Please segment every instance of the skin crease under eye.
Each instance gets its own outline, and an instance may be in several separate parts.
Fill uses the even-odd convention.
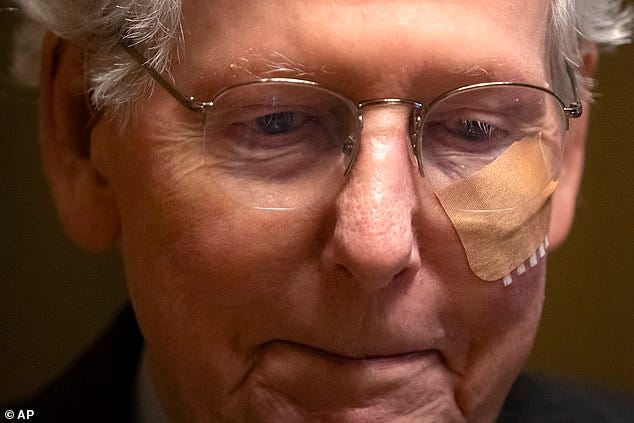
[[[182,155],[164,139],[165,126],[181,106],[166,93],[156,88],[123,136],[101,121],[94,133],[95,150],[119,208],[122,249],[130,294],[146,344],[151,377],[161,402],[174,422],[232,421],[301,421],[307,415],[329,421],[401,421],[493,421],[530,348],[539,319],[543,297],[545,261],[531,269],[507,288],[478,280],[470,270],[454,228],[411,160],[406,125],[390,108],[367,110],[357,160],[338,195],[326,205],[277,213],[244,206],[227,197],[196,165],[183,172]],[[546,20],[546,2],[492,1],[461,2],[401,1],[387,2],[234,2],[185,1],[183,12],[186,53],[172,71],[184,92],[212,92],[227,84],[223,67],[250,52],[263,55],[275,50],[313,70],[327,64],[329,73],[324,83],[354,99],[382,97],[425,98],[425,91],[438,84],[462,85],[465,76],[446,77],[448,69],[466,69],[477,64],[503,76],[518,74],[535,83],[543,79],[543,30]],[[181,145],[195,163],[196,149]]]

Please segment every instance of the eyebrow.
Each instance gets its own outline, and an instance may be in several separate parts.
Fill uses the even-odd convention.
[[[505,81],[523,83],[532,83],[538,85],[543,82],[538,80],[543,76],[533,71],[529,72],[523,71],[515,67],[503,62],[496,58],[492,58],[486,63],[478,63],[471,65],[466,64],[462,66],[457,66],[454,68],[447,69],[448,74],[469,78],[473,78],[482,82],[486,82]]]
[[[265,54],[257,53],[251,53],[237,58],[227,66],[227,73],[238,73],[256,79],[280,77],[304,79],[308,78],[315,79],[336,73],[328,70],[326,64],[317,68],[310,67],[299,61],[290,58],[281,52],[277,51],[272,51]],[[527,75],[515,70],[511,71],[499,72],[494,65],[490,64],[468,64],[447,69],[445,74],[472,79],[476,82],[506,81],[515,82],[533,82],[525,80]]]
[[[487,69],[479,65],[470,65],[472,66],[457,67],[452,69],[448,69],[448,73],[451,73],[457,75],[463,75],[469,77],[486,77],[491,73]]]
[[[276,77],[286,77],[297,78],[316,77],[318,73],[328,73],[324,65],[319,71],[313,70],[309,70],[305,64],[292,59],[278,51],[274,51],[265,55],[256,53],[251,53],[246,56],[242,56],[230,63],[228,67],[231,72],[239,72],[257,79]]]

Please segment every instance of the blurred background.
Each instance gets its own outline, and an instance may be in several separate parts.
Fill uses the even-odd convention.
[[[59,222],[40,167],[37,140],[37,93],[12,84],[6,72],[11,57],[10,20],[0,15],[0,382],[0,404],[27,395],[57,374],[96,337],[126,300],[121,263],[115,251],[92,255],[76,250],[65,236]],[[586,170],[579,200],[575,225],[568,241],[561,250],[550,254],[546,301],[539,335],[526,367],[531,370],[587,382],[605,388],[634,393],[634,222],[634,80],[634,46],[630,45],[602,57],[596,90],[599,94],[592,110],[590,138],[587,147]]]

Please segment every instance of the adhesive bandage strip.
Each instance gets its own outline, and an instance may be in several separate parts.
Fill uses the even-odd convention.
[[[470,268],[480,278],[487,281],[498,281],[520,266],[529,257],[529,266],[534,267],[538,256],[545,255],[544,241],[549,227],[551,207],[549,200],[557,185],[546,164],[548,159],[541,136],[529,139],[522,139],[511,146],[494,161],[476,173],[437,192],[436,195],[456,230],[464,248]]]

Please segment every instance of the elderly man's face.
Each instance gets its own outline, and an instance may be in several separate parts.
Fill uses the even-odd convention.
[[[545,260],[529,268],[508,287],[478,279],[469,268],[458,234],[408,154],[407,139],[402,133],[379,130],[389,107],[366,112],[360,152],[343,188],[333,202],[317,207],[280,211],[255,209],[236,203],[217,188],[195,159],[199,146],[178,138],[191,114],[158,86],[147,101],[137,105],[131,123],[122,135],[105,120],[97,124],[92,135],[92,156],[115,201],[130,294],[146,343],[153,381],[168,411],[178,421],[417,421],[492,421],[531,348],[544,296]],[[544,44],[548,2],[504,1],[222,1],[184,0],[184,46],[172,69],[176,85],[184,92],[205,99],[222,87],[264,76],[304,77],[335,89],[356,101],[379,97],[405,97],[427,101],[450,88],[490,80],[509,80],[547,85]]]

